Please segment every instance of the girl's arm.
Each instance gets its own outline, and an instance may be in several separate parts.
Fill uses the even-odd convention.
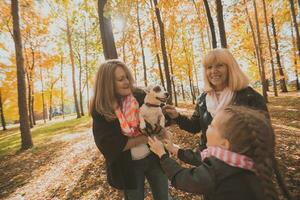
[[[182,149],[177,145],[173,144],[171,140],[169,139],[165,139],[164,141],[164,145],[167,150],[173,155],[177,157],[182,161],[186,163],[194,166],[198,166],[202,164],[201,156],[200,152],[194,152],[194,151],[190,149],[185,149],[187,150]],[[170,136],[170,133],[169,134]]]
[[[184,168],[179,165],[176,161],[170,158],[169,158],[167,154],[164,154],[161,158],[160,162],[163,169],[165,173],[175,188],[188,192],[199,194],[208,194],[212,192],[214,187],[214,173],[211,167],[208,165],[204,163],[201,165],[195,168]]]
[[[201,194],[208,194],[213,190],[214,186],[213,178],[214,174],[212,169],[207,164],[203,164],[196,168],[187,169],[182,167],[174,160],[169,157],[164,148],[163,143],[156,138],[148,137],[148,143],[150,146],[151,151],[160,157],[160,162],[163,169],[165,173],[171,181],[173,186],[184,191]]]
[[[185,149],[179,149],[177,155],[178,158],[182,161],[186,163],[194,166],[198,166],[202,164],[202,162],[200,152],[194,152],[193,150],[189,149],[183,150]]]

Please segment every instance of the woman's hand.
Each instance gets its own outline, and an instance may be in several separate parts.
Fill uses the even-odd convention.
[[[154,136],[152,139],[152,137],[148,137],[148,143],[150,146],[150,150],[160,157],[166,153],[166,151],[165,151],[163,143]]]
[[[173,119],[177,118],[179,115],[179,114],[175,108],[175,107],[171,105],[167,105],[162,108],[163,112],[163,113],[167,113],[170,118]]]

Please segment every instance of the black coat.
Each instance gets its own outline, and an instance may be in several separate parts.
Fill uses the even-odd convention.
[[[206,148],[207,139],[206,138],[206,131],[212,120],[212,116],[208,111],[206,105],[206,97],[207,93],[203,93],[198,97],[196,105],[195,110],[191,118],[183,115],[179,115],[175,120],[181,129],[185,130],[191,133],[195,133],[202,132],[200,139],[200,149],[202,150]],[[235,105],[251,107],[251,108],[266,111],[268,111],[265,101],[262,95],[261,95],[252,88],[251,87],[247,87],[237,92],[233,98],[232,104]]]
[[[214,157],[207,158],[202,162],[198,153],[197,155],[190,150],[179,150],[178,154],[181,154],[181,157],[185,162],[198,166],[193,168],[183,168],[173,159],[169,158],[167,154],[163,155],[161,159],[161,165],[165,173],[168,177],[174,187],[187,192],[204,195],[205,200],[262,200],[264,199],[262,186],[258,177],[251,171],[231,166],[220,160]]]
[[[136,182],[135,178],[133,162],[131,156],[130,150],[123,151],[124,148],[129,138],[123,134],[122,135],[120,124],[118,119],[111,121],[107,121],[104,116],[98,113],[94,110],[92,113],[93,123],[93,133],[95,142],[97,146],[100,151],[104,156],[106,162],[107,176],[108,183],[113,187],[120,189],[136,189]],[[140,90],[136,90],[133,94],[139,103],[140,107],[142,105],[145,96],[144,92]]]

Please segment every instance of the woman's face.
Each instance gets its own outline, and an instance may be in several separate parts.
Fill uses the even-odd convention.
[[[209,66],[206,69],[206,75],[213,88],[217,91],[223,90],[227,85],[228,77],[228,68],[226,64],[221,63],[217,63]]]
[[[123,69],[122,67],[117,67],[114,73],[115,81],[115,91],[117,95],[122,97],[127,96],[131,94],[131,90],[130,83],[128,77],[126,73]]]
[[[210,146],[220,147],[224,149],[229,149],[229,141],[223,137],[222,126],[223,128],[222,124],[224,121],[224,116],[226,119],[226,113],[222,111],[221,111],[214,117],[211,123],[208,127],[206,134],[207,138],[207,144],[208,148]]]

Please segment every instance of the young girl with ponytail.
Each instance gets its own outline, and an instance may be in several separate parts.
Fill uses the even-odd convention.
[[[151,150],[160,157],[161,166],[174,187],[185,191],[204,195],[205,199],[214,200],[241,200],[278,200],[278,195],[272,180],[274,175],[275,157],[275,142],[274,133],[269,118],[260,112],[245,107],[237,106],[230,106],[217,113],[207,130],[207,144],[208,148],[201,152],[196,153],[191,150],[186,150],[180,149],[169,140],[165,140],[164,144],[155,138],[149,138],[148,141]],[[165,152],[165,148],[174,155],[178,156],[183,161],[197,167],[191,168],[183,168]]]

